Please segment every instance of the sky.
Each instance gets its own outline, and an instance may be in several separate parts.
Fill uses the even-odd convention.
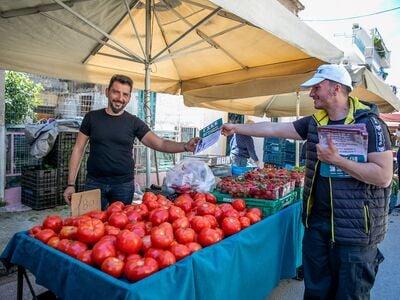
[[[368,32],[373,28],[377,28],[384,41],[385,45],[391,53],[391,68],[384,70],[389,74],[386,80],[388,84],[395,85],[400,89],[400,9],[396,9],[388,12],[380,13],[380,12],[398,7],[400,7],[400,0],[303,0],[299,0],[306,8],[298,14],[300,19],[319,33],[337,47],[343,50],[344,40],[351,39],[352,31],[352,24],[357,23]],[[336,20],[337,19],[350,18],[352,17],[358,17],[345,20]],[[335,20],[334,21],[322,21],[320,20]]]

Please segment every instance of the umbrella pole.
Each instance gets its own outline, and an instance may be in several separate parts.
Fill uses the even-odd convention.
[[[6,137],[5,118],[5,71],[0,69],[0,202],[5,202],[5,182],[6,166],[5,135]]]
[[[295,147],[296,147],[295,164],[298,167],[300,163],[300,144],[298,140],[294,141],[296,142]],[[300,96],[299,92],[296,92],[296,120],[298,120],[300,116]]]
[[[146,18],[145,51],[145,79],[144,96],[144,100],[145,120],[148,126],[151,128],[150,92],[150,74],[151,52],[151,48],[150,50],[151,44],[151,0],[146,0]],[[146,187],[150,187],[151,163],[151,153],[150,149],[146,146]]]

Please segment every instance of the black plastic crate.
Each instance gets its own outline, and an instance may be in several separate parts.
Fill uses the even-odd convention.
[[[27,167],[22,170],[21,181],[21,188],[28,188],[36,191],[51,188],[57,186],[57,169],[43,169],[39,167]]]
[[[56,206],[57,187],[50,188],[38,190],[31,189],[22,187],[21,192],[21,203],[30,207],[35,210],[39,210],[43,209],[52,208]]]

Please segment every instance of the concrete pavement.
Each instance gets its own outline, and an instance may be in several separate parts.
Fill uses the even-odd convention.
[[[389,221],[388,232],[383,242],[379,246],[379,248],[384,255],[385,259],[380,265],[375,284],[371,292],[371,300],[396,300],[400,299],[400,208],[395,208],[389,217]],[[303,299],[304,285],[302,281],[288,279],[280,282],[279,286],[275,288],[267,300],[298,300]]]

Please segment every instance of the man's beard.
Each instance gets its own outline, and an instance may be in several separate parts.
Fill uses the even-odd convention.
[[[109,107],[111,108],[112,112],[116,114],[119,113],[124,110],[127,104],[122,104],[120,108],[118,108],[114,106],[114,102],[111,100],[109,100]]]

